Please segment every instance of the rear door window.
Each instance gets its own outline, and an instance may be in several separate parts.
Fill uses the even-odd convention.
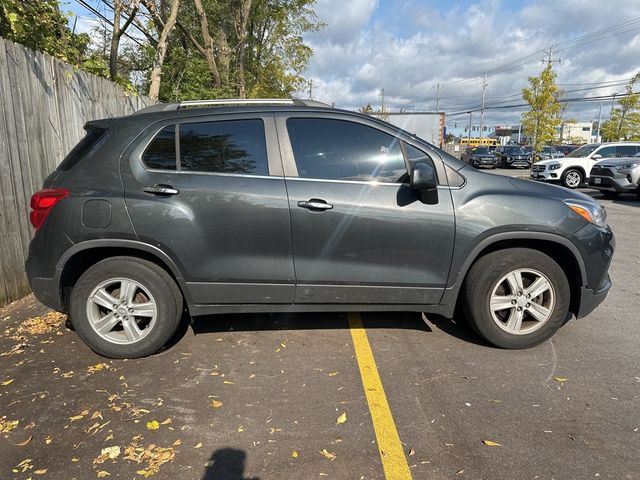
[[[633,145],[626,145],[622,146],[618,146],[617,149],[617,156],[620,157],[631,157],[635,155],[638,151],[638,147]]]
[[[399,140],[395,137],[370,126],[343,120],[315,118],[291,118],[286,122],[296,162],[299,177],[334,180],[373,181],[388,183],[395,183],[402,180],[407,173]]]
[[[183,123],[179,125],[180,167],[183,171],[261,175],[268,175],[268,161],[263,120],[258,119],[217,121],[193,123]]]

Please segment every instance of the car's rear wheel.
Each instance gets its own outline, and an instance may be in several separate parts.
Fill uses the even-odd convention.
[[[570,303],[570,288],[567,278],[560,266],[548,256],[536,250],[520,248],[513,248],[490,253],[478,260],[470,270],[466,280],[462,306],[465,317],[476,332],[492,344],[499,347],[513,349],[527,348],[540,344],[552,336],[566,320]]]
[[[569,169],[562,175],[562,183],[565,187],[573,189],[578,188],[584,181],[584,177],[581,171],[574,169]]]
[[[72,291],[70,309],[72,323],[77,333],[88,346],[98,354],[111,358],[137,358],[153,354],[166,344],[178,328],[182,312],[182,296],[177,286],[169,274],[157,265],[141,259],[130,257],[114,257],[100,261],[85,271],[77,281]]]

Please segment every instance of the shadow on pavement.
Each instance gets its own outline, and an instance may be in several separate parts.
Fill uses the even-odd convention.
[[[246,453],[242,450],[231,448],[225,448],[217,450],[212,454],[201,480],[259,480],[258,476],[249,478],[244,476]]]
[[[282,330],[349,329],[346,313],[338,312],[320,312],[316,313],[289,313],[233,314],[210,315],[193,318],[192,327],[194,334],[199,334],[230,331],[259,331]],[[420,313],[410,312],[366,312],[361,314],[365,328],[393,328],[431,332],[429,325],[424,321]]]

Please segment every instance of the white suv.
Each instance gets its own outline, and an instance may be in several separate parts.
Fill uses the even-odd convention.
[[[563,186],[574,189],[585,183],[594,164],[603,159],[619,157],[631,157],[640,152],[640,143],[619,142],[617,143],[586,144],[562,158],[551,159],[538,162],[532,166],[531,177],[536,180],[552,182],[560,182]]]

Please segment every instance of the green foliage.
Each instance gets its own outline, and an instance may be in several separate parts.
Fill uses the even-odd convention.
[[[215,60],[220,78],[220,85],[214,85],[205,56],[196,47],[181,28],[176,28],[171,37],[163,67],[160,100],[165,101],[204,98],[230,98],[239,96],[239,84],[243,79],[247,97],[288,97],[302,88],[306,81],[302,75],[312,54],[312,49],[303,42],[303,33],[320,29],[323,25],[317,21],[313,10],[314,0],[255,0],[251,3],[244,40],[238,35],[238,0],[202,0],[214,46]],[[179,24],[201,45],[205,45],[200,23],[200,19],[193,1],[182,0],[178,17]],[[244,54],[240,54],[240,44],[244,45]]]
[[[545,145],[556,139],[556,129],[561,123],[560,117],[562,109],[559,102],[562,92],[555,83],[556,75],[553,71],[551,63],[536,77],[529,77],[529,86],[522,90],[523,99],[530,105],[530,110],[522,115],[523,134],[532,138],[532,145],[535,152],[540,152]]]
[[[619,107],[612,109],[610,119],[604,122],[601,129],[601,135],[604,141],[618,141],[622,140],[631,141],[636,141],[640,140],[640,92],[634,92],[634,88],[640,81],[640,73],[637,73],[632,79],[626,87],[626,95],[618,100]]]
[[[88,48],[90,40],[88,34],[73,34],[67,25],[67,18],[59,9],[58,0],[0,0],[0,36],[21,44],[29,48],[47,53],[57,58],[73,65],[81,65]]]

